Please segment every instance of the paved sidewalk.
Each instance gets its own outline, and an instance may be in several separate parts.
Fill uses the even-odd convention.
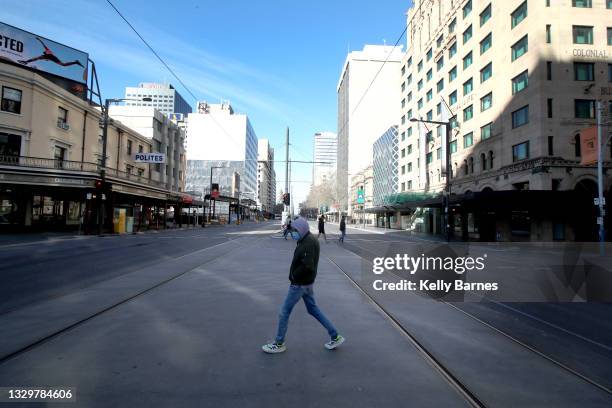
[[[76,387],[78,406],[95,407],[135,407],[166,406],[195,407],[399,407],[459,407],[467,405],[415,350],[389,320],[382,315],[324,255],[329,251],[344,251],[333,244],[323,245],[316,290],[318,303],[347,339],[346,343],[334,352],[322,347],[327,338],[325,330],[298,304],[291,318],[287,340],[288,351],[280,355],[266,355],[259,347],[274,336],[278,313],[288,286],[288,269],[295,243],[253,233],[225,246],[217,258],[202,258],[199,265],[186,274],[88,321],[0,365],[0,386],[25,386],[60,385]],[[80,313],[79,302],[90,304],[104,301],[103,294],[126,289],[118,280],[100,290],[88,288],[96,297],[74,295],[69,308],[64,307],[61,318],[48,316],[48,324],[60,323],[70,313]],[[152,278],[144,271],[125,278],[134,289]],[[58,309],[38,307],[35,319],[44,321],[46,310],[58,313]],[[172,263],[160,263],[154,272],[162,277],[164,269],[171,273]],[[185,261],[197,263],[197,256],[188,256]]]

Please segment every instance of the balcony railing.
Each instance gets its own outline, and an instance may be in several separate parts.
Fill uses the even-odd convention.
[[[43,158],[22,156],[6,155],[0,155],[0,167],[5,166],[9,166],[25,168],[50,169],[66,171],[84,172],[100,174],[102,167],[97,163],[73,161],[58,159]],[[105,171],[106,176],[132,181],[137,183],[159,188],[166,189],[166,184],[147,177],[129,173],[112,168],[106,168]]]

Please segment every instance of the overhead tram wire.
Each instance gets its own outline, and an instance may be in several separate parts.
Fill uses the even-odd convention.
[[[131,29],[140,39],[162,64],[177,80],[193,99],[197,105],[198,99],[195,95],[185,83],[154,49],[128,20],[120,11],[110,0],[105,0],[121,18]],[[209,115],[211,118],[224,133],[235,143],[237,147],[241,146],[231,135],[214,117],[210,112]]]

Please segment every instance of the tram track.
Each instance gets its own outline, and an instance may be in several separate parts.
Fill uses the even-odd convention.
[[[446,367],[428,350],[418,340],[413,333],[412,333],[379,302],[371,295],[364,290],[354,279],[333,260],[328,257],[329,261],[339,269],[382,313],[404,334],[420,353],[449,383],[469,403],[475,407],[484,407],[486,405],[456,377],[452,374],[451,370]],[[587,375],[583,374],[564,363],[517,338],[511,334],[503,330],[498,328],[475,315],[465,310],[450,302],[440,299],[436,300],[474,320],[480,324],[497,333],[523,348],[554,365],[560,369],[606,393],[612,396],[612,389]],[[371,264],[371,260],[353,251],[350,251],[363,260]],[[378,255],[358,245],[354,245],[361,250],[376,256]],[[403,277],[392,271],[387,272],[400,279]]]
[[[76,321],[70,324],[55,330],[23,346],[0,357],[0,365],[1,365],[34,349],[56,338],[61,335],[69,332],[98,317],[147,294],[203,266],[214,262],[235,250],[235,246],[230,246],[228,250],[194,267],[173,275],[116,302],[84,317],[80,318]],[[174,259],[182,258],[191,255],[209,250],[227,244],[246,239],[252,242],[253,240],[248,237],[235,237],[221,243],[182,255]]]

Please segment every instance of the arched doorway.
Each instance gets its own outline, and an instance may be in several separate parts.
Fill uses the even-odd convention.
[[[576,241],[598,241],[597,209],[594,203],[594,198],[597,197],[597,183],[591,179],[582,179],[574,186],[576,208],[569,210],[574,212],[574,232]]]

